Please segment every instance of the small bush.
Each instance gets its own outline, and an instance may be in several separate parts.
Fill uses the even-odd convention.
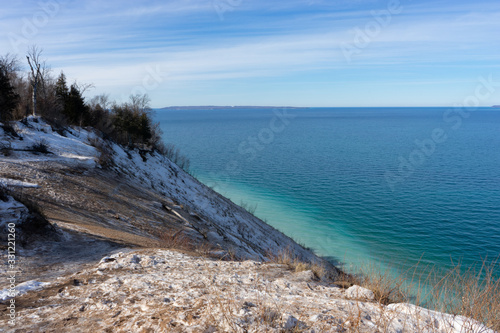
[[[16,130],[12,125],[10,122],[5,122],[2,127],[5,134],[6,134],[14,138],[18,138],[20,137]]]
[[[411,296],[411,288],[406,282],[405,274],[401,274],[397,276],[392,275],[390,268],[383,271],[372,265],[369,265],[357,270],[361,273],[355,274],[345,274],[342,278],[339,284],[344,285],[348,287],[354,285],[359,285],[370,290],[374,293],[376,301],[381,304],[387,305],[387,304],[403,302],[410,302]]]
[[[208,242],[204,241],[196,242],[188,236],[181,230],[175,232],[172,230],[164,230],[155,232],[159,242],[159,247],[167,249],[173,249],[199,255],[206,257],[211,257],[216,248]]]
[[[432,286],[430,291],[421,297],[423,306],[443,312],[460,315],[474,319],[482,323],[496,331],[500,331],[500,263],[497,259],[489,262],[484,259],[479,267],[475,266],[464,269],[460,263],[452,263],[453,268],[446,272],[444,276],[441,272],[433,270],[428,275],[426,283]]]
[[[4,142],[0,142],[0,152],[2,155],[7,157],[12,155],[12,150],[11,143],[8,141]]]
[[[48,149],[49,147],[47,141],[43,139],[40,140],[36,142],[31,146],[31,150],[39,153],[46,154],[50,153]]]

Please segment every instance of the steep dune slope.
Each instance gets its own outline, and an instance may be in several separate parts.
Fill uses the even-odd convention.
[[[0,182],[16,189],[15,181],[20,182],[23,194],[41,205],[50,221],[65,229],[70,229],[105,238],[124,245],[152,247],[160,245],[162,235],[180,232],[197,243],[208,243],[235,258],[263,260],[267,255],[275,255],[284,250],[291,252],[303,260],[311,262],[320,261],[315,255],[299,246],[292,240],[196,180],[159,153],[134,150],[126,150],[115,144],[103,141],[90,130],[75,128],[57,132],[41,119],[31,117],[26,124],[18,122],[13,126],[18,136],[0,132],[1,139],[9,149],[8,156],[0,156]],[[33,147],[42,144],[47,148],[48,153],[33,152]],[[97,162],[106,158],[108,167],[104,168]],[[34,185],[23,188],[22,183]]]

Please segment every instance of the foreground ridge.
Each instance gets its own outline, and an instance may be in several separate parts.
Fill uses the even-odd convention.
[[[27,308],[20,313],[18,331],[57,331],[73,327],[83,331],[146,332],[375,332],[491,332],[472,320],[462,317],[434,312],[408,304],[394,304],[386,306],[375,303],[366,289],[356,286],[346,290],[317,281],[311,271],[295,273],[288,270],[282,265],[251,261],[237,262],[195,257],[172,251],[151,249],[128,252],[119,252],[104,258],[94,266],[72,275],[61,277],[45,286],[43,290],[26,294],[18,299],[19,304]]]

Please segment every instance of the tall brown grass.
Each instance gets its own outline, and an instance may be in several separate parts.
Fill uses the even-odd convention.
[[[444,277],[439,271],[434,271],[428,275],[428,281],[425,283],[430,286],[429,291],[422,299],[423,306],[439,311],[458,315],[462,315],[476,320],[482,323],[496,331],[500,331],[500,266],[497,258],[492,263],[484,259],[479,267],[475,266],[468,268],[462,267],[461,263],[454,263],[453,267],[445,273]]]
[[[482,260],[480,267],[475,266],[468,268],[464,268],[461,263],[452,263],[451,268],[446,270],[429,267],[421,267],[417,265],[406,271],[396,276],[390,269],[380,270],[373,266],[367,268],[359,269],[360,274],[346,275],[352,284],[358,284],[373,291],[379,303],[384,304],[407,302],[429,309],[451,314],[464,316],[475,320],[496,331],[500,331],[500,266],[498,259],[493,261]]]

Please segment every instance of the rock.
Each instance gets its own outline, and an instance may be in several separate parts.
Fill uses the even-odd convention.
[[[290,315],[289,315],[284,326],[285,331],[286,330],[290,330],[294,329],[297,325],[299,321],[294,316]]]
[[[131,263],[135,263],[136,264],[140,263],[141,259],[139,256],[135,255],[134,254],[130,260]]]
[[[315,279],[315,275],[314,274],[311,270],[309,270],[300,272],[294,274],[294,280],[300,282],[307,282],[311,281]]]
[[[300,321],[292,315],[284,315],[285,317],[288,316],[283,328],[287,331],[291,331],[296,329],[296,328],[300,329],[304,329],[307,325],[303,322]]]
[[[346,290],[345,293],[347,298],[356,299],[363,299],[371,301],[375,299],[375,297],[374,293],[370,290],[366,288],[361,287],[357,285],[354,285]]]

